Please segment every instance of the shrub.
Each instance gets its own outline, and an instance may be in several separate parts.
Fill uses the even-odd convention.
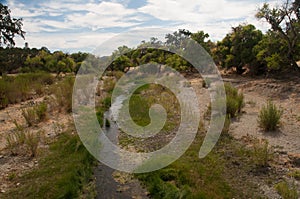
[[[237,89],[230,84],[229,83],[225,83],[224,86],[225,86],[226,98],[226,104],[227,114],[231,115],[229,116],[231,117],[235,117],[237,113],[239,113],[244,105],[244,97],[243,93],[239,93]]]
[[[253,148],[253,154],[252,159],[253,157],[253,161],[257,166],[261,167],[265,167],[268,166],[269,161],[272,157],[272,153],[269,147],[268,141],[264,140],[255,139],[254,141]]]
[[[262,108],[258,117],[258,121],[261,128],[262,128],[266,131],[273,131],[277,129],[280,123],[280,119],[282,115],[282,110],[278,109],[273,102],[269,101],[268,101],[267,105],[262,107]]]
[[[46,119],[47,108],[47,104],[43,102],[41,103],[34,108],[35,111],[39,122],[40,122]]]
[[[231,118],[235,117],[238,113],[240,113],[244,105],[244,97],[243,93],[239,92],[238,93],[238,89],[234,87],[230,84],[225,82],[224,87],[226,95],[226,112],[230,117]],[[222,96],[225,94],[221,91],[224,90],[220,87],[218,87],[216,91],[216,98],[214,102],[216,106],[222,106],[220,105],[225,103],[224,102],[221,97]],[[209,113],[208,111],[207,115]]]

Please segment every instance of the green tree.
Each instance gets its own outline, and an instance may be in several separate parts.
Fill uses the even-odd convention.
[[[224,63],[227,68],[235,67],[238,74],[242,74],[244,71],[243,67],[247,65],[247,66],[251,68],[255,67],[259,64],[254,53],[253,52],[253,48],[259,43],[263,36],[262,32],[256,29],[254,25],[248,24],[250,25],[241,25],[232,28],[232,32],[225,37],[222,42],[219,42],[217,46],[217,51],[216,53],[219,57],[221,63]]]
[[[296,61],[299,59],[300,52],[299,51],[299,46],[300,38],[299,34],[300,30],[300,0],[295,0],[294,2],[287,0],[279,7],[270,7],[270,5],[266,3],[260,8],[256,15],[257,19],[265,19],[271,26],[271,30],[275,33],[279,35],[286,43],[288,48],[287,54],[282,54],[279,56],[286,56],[288,60],[288,64],[294,68],[298,68]]]
[[[281,70],[285,63],[288,63],[287,55],[288,51],[288,47],[286,42],[275,32],[271,31],[268,31],[263,37],[263,39],[255,46],[254,51],[255,54],[257,59],[264,67],[266,69],[269,71]]]
[[[24,39],[25,39],[24,34],[26,33],[22,30],[23,22],[22,24],[22,19],[11,18],[10,12],[11,12],[9,8],[1,3],[0,4],[0,46],[6,45],[13,46],[15,45],[14,39],[15,35],[19,35]]]

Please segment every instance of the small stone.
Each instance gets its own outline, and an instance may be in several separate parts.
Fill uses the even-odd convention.
[[[6,191],[5,190],[1,190],[1,193],[5,193]]]
[[[18,186],[21,184],[19,183],[15,184]]]

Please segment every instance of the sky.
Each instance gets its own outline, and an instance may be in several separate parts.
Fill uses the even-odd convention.
[[[221,40],[225,35],[231,31],[231,27],[244,23],[250,23],[255,25],[259,29],[266,31],[269,27],[267,23],[263,21],[258,21],[254,16],[260,6],[266,2],[275,5],[279,0],[189,0],[97,0],[26,0],[0,0],[1,3],[8,5],[11,11],[12,16],[18,18],[23,18],[23,28],[26,32],[25,41],[19,37],[16,38],[16,46],[23,47],[26,41],[30,47],[40,48],[44,46],[52,51],[61,50],[69,53],[81,51],[84,52],[91,52],[103,42],[108,41],[109,39],[125,32],[145,29],[149,28],[160,29],[169,29],[170,33],[180,29],[186,29],[192,32],[196,32],[202,30],[210,35],[210,39],[213,41]]]

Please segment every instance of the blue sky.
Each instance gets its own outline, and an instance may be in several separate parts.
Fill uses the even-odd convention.
[[[149,28],[166,28],[173,31],[184,28],[194,32],[199,30],[203,30],[209,34],[211,40],[216,41],[222,39],[231,29],[231,27],[243,23],[253,23],[258,29],[265,30],[269,28],[265,22],[257,21],[254,17],[256,11],[265,1],[274,4],[281,1],[265,0],[261,1],[257,0],[193,0],[189,1],[183,0],[109,0],[105,1],[95,0],[74,0],[70,1],[66,0],[5,0],[7,1],[0,0],[10,7],[13,17],[22,17],[23,19],[26,40],[29,44],[29,46],[38,48],[45,46],[52,50],[62,50],[66,52],[71,52],[84,51],[91,52],[101,43],[118,34],[123,32]],[[20,38],[16,38],[17,46],[24,46],[25,41]]]

